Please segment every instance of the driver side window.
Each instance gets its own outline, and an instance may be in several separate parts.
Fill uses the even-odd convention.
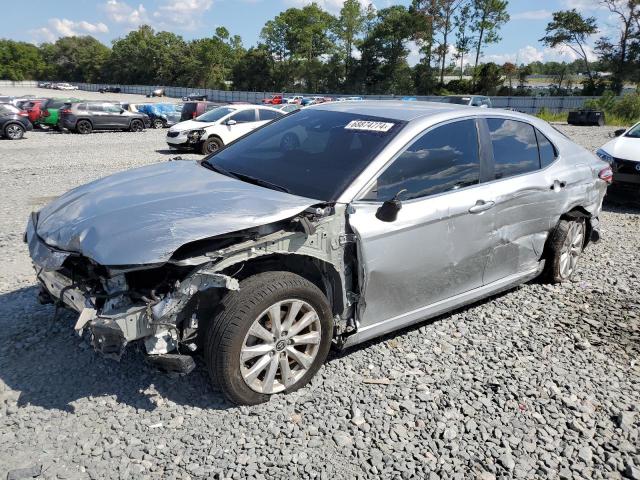
[[[363,200],[385,201],[391,199],[402,190],[406,190],[400,197],[402,201],[434,195],[478,184],[480,180],[480,159],[477,128],[474,120],[463,120],[440,126],[426,133],[406,149],[378,178]]]
[[[246,109],[248,110],[243,110],[233,115],[232,115],[230,119],[236,121],[237,123],[241,123],[256,122],[256,116],[255,109]]]

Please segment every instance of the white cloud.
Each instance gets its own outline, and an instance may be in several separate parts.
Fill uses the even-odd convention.
[[[500,65],[506,62],[521,64],[526,64],[537,61],[544,62],[550,61],[567,62],[572,62],[580,58],[578,54],[569,48],[564,46],[560,46],[552,48],[539,49],[529,45],[515,52],[499,54],[485,55],[480,59],[484,62],[493,62]],[[585,51],[590,62],[598,58],[594,52],[591,46],[585,46]]]
[[[101,7],[106,13],[108,18],[112,21],[119,24],[124,24],[130,27],[134,27],[150,22],[145,8],[141,3],[136,9],[123,1],[115,0],[109,0]]]
[[[539,10],[534,10],[519,12],[511,14],[511,20],[546,20],[552,18],[552,12],[544,9]]]
[[[595,10],[600,10],[606,8],[597,0],[564,0],[560,3],[562,3],[563,7],[567,9],[575,9],[581,12],[588,10],[592,11]]]
[[[213,0],[183,0],[180,2],[175,2],[168,0],[165,4],[160,6],[153,14],[154,19],[158,22],[158,26],[162,28],[173,28],[185,30],[194,30],[200,26],[202,13],[210,9],[213,4]]]
[[[37,41],[53,42],[58,38],[68,36],[92,35],[109,32],[108,26],[101,22],[95,23],[91,23],[83,20],[79,21],[73,21],[68,19],[50,18],[47,23],[48,26],[30,30],[30,32]]]

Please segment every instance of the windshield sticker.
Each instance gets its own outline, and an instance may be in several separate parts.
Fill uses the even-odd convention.
[[[348,123],[344,128],[347,130],[371,131],[378,132],[387,132],[396,124],[392,123],[359,120],[355,120]]]

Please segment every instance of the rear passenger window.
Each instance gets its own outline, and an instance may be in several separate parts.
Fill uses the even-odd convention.
[[[258,109],[259,114],[259,118],[261,121],[272,120],[277,118],[281,116],[282,114],[278,112],[270,110]]]
[[[233,115],[231,119],[236,121],[238,123],[242,123],[255,122],[256,120],[255,109],[246,109],[248,110],[243,110]]]
[[[491,118],[487,120],[491,137],[495,162],[495,179],[502,179],[534,171],[540,169],[540,161],[538,153],[538,146],[534,127],[526,123],[512,120]]]
[[[551,143],[541,132],[536,129],[536,136],[537,136],[541,167],[544,168],[554,162],[557,156],[555,148]]]
[[[390,167],[381,174],[372,190],[366,195],[365,199],[382,201],[392,199],[400,190],[407,189],[400,198],[404,200],[428,196],[459,189],[480,183],[480,160],[476,125],[474,120],[465,120],[444,125],[433,130],[422,136],[398,157]]]
[[[92,112],[103,112],[104,110],[102,105],[100,104],[89,104],[88,106],[88,110]]]

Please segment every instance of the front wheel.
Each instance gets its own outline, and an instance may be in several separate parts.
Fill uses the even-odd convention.
[[[5,127],[5,135],[8,139],[13,140],[18,140],[22,138],[25,132],[25,130],[23,126],[19,124],[15,123],[11,123]]]
[[[217,383],[227,398],[234,403],[252,405],[268,401],[271,395],[295,391],[309,382],[325,360],[330,348],[333,329],[331,311],[328,301],[319,288],[304,278],[290,272],[268,272],[255,275],[241,282],[240,290],[229,292],[223,299],[217,314],[208,327],[205,342],[205,357],[212,382]]]
[[[136,119],[131,121],[130,127],[130,131],[135,132],[140,132],[144,129],[144,125],[142,121]]]
[[[553,283],[562,283],[570,280],[575,272],[578,260],[584,248],[586,236],[586,225],[584,217],[575,219],[561,219],[552,235],[549,245],[549,253],[546,267],[547,278]]]
[[[209,138],[202,143],[201,149],[201,153],[205,155],[211,154],[221,148],[222,148],[223,144],[221,140],[217,138],[213,137],[214,138]]]
[[[154,129],[159,129],[164,127],[164,123],[162,119],[156,118],[155,120],[154,118],[152,125]]]
[[[89,121],[85,120],[81,120],[77,122],[76,127],[76,131],[81,134],[88,134],[92,132],[92,125]]]

